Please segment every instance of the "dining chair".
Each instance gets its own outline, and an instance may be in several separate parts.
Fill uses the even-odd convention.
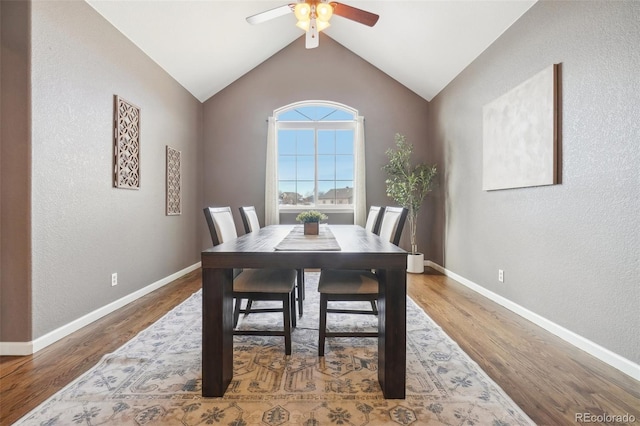
[[[365,225],[365,229],[379,235],[380,227],[382,220],[384,212],[385,206],[370,206],[369,212],[367,216],[367,220]],[[377,305],[377,301],[371,301],[372,313],[376,315],[378,314]]]
[[[371,206],[367,216],[367,220],[365,225],[365,229],[376,234],[380,234],[379,233],[380,226],[384,212],[385,207],[379,206]]]
[[[243,269],[239,274],[234,273],[233,286],[233,296],[236,300],[234,312],[234,335],[283,336],[285,340],[285,351],[286,355],[291,355],[291,328],[296,326],[295,299],[294,291],[296,276],[296,271],[292,269]],[[254,300],[267,301],[278,300],[282,302],[282,308],[273,308],[251,309],[251,313],[268,312],[283,312],[283,330],[236,330],[241,308],[241,302],[243,298]],[[237,232],[230,207],[205,207],[204,212],[214,246],[224,243],[237,238]]]
[[[320,275],[318,290],[320,294],[320,314],[318,356],[324,356],[326,337],[378,337],[378,332],[351,331],[335,332],[327,331],[327,313],[356,314],[362,314],[377,315],[376,302],[378,298],[379,284],[375,271],[367,270],[345,270],[323,269]],[[379,232],[380,237],[398,246],[409,209],[394,207],[385,207],[380,221]],[[328,302],[339,302],[342,301],[362,301],[371,303],[372,310],[328,308]]]
[[[241,206],[239,208],[244,227],[246,233],[254,232],[260,229],[260,225],[255,206]],[[301,318],[303,315],[303,301],[305,297],[304,270],[299,268],[297,271],[297,292],[298,314]],[[251,311],[252,301],[248,300],[246,309],[248,314]]]
[[[245,233],[253,232],[259,230],[261,226],[260,225],[255,206],[241,206],[239,208],[245,231]]]

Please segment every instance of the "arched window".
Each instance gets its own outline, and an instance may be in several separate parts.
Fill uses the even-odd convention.
[[[364,138],[362,126],[363,120],[355,109],[342,104],[326,101],[305,101],[278,108],[271,119],[269,132],[272,146],[268,150],[267,177],[266,214],[268,223],[278,223],[278,211],[295,211],[310,209],[331,211],[354,212],[354,222],[358,223],[357,204],[364,204]]]

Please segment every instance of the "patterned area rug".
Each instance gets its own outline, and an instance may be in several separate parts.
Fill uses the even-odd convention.
[[[317,273],[307,273],[305,312],[293,334],[293,354],[285,357],[283,339],[279,337],[236,336],[234,342],[234,378],[223,398],[202,398],[201,393],[201,291],[195,294],[115,352],[107,355],[93,368],[16,423],[20,425],[141,425],[158,424],[181,425],[267,425],[452,425],[530,425],[534,424],[510,398],[411,300],[407,299],[407,396],[405,400],[384,400],[377,379],[377,340],[370,338],[328,338],[325,358],[317,357],[318,315]],[[373,315],[329,315],[328,323],[339,327],[375,329],[377,319]],[[281,314],[252,314],[240,319],[243,327],[263,327],[281,323]]]

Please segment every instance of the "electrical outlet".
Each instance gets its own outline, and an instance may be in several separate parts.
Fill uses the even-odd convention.
[[[112,273],[111,280],[111,284],[112,286],[116,286],[118,282],[118,280],[117,273]]]
[[[499,269],[498,272],[498,278],[499,282],[504,282],[504,271],[501,269]]]

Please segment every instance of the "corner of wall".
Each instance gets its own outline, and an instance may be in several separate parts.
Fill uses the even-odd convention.
[[[28,342],[32,338],[31,299],[31,179],[30,88],[30,24],[31,2],[6,2],[0,3],[1,36],[0,65],[0,115],[2,123],[0,125],[0,213],[0,341]]]

